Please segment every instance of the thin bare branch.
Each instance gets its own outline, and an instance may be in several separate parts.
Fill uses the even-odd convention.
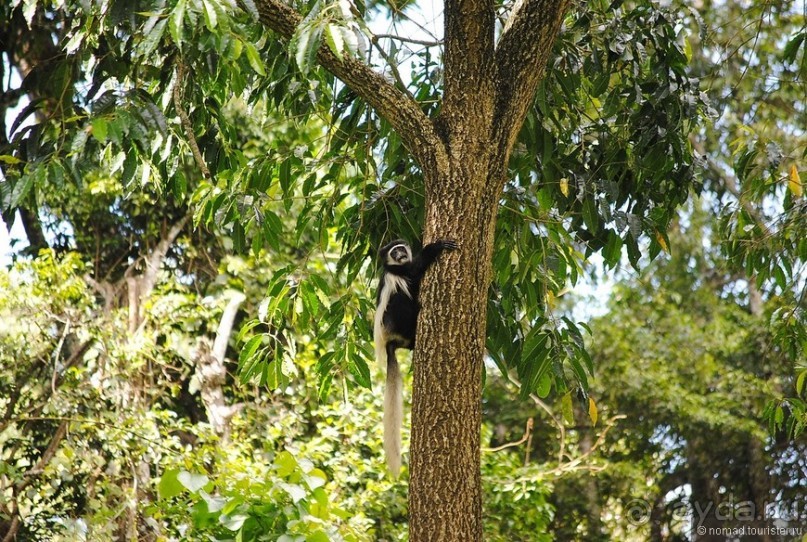
[[[390,70],[390,72],[398,85],[411,99],[414,99],[408,91],[398,70],[396,62],[384,49],[375,35],[371,39],[372,45],[386,63]]]
[[[596,441],[589,450],[575,458],[565,463],[559,465],[555,468],[547,472],[550,474],[559,475],[580,468],[580,466],[586,459],[590,457],[602,446],[609,431],[616,425],[617,421],[627,417],[624,415],[616,415],[606,421],[605,426],[598,436]],[[591,466],[582,468],[595,471],[602,470],[603,467]]]
[[[160,240],[156,246],[149,255],[146,261],[146,268],[143,275],[138,293],[140,297],[141,301],[147,297],[153,288],[156,281],[157,274],[169,249],[179,235],[187,222],[191,218],[191,213],[188,213],[178,221],[172,225],[168,232]]]
[[[438,46],[443,44],[443,40],[421,40],[413,38],[401,36],[395,34],[382,33],[378,34],[374,34],[371,39],[374,42],[384,38],[419,45],[426,47]]]
[[[522,444],[530,440],[534,422],[532,417],[529,417],[526,423],[525,430],[524,434],[521,439],[515,442],[507,443],[497,447],[491,448],[483,448],[483,451],[490,452],[495,452],[503,450],[512,447],[520,446]]]

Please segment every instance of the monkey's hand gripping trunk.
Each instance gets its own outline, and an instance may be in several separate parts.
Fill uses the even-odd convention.
[[[394,476],[398,475],[402,464],[401,453],[401,430],[403,418],[402,379],[399,365],[395,355],[395,348],[391,343],[387,344],[386,382],[384,396],[384,411],[383,415],[384,433],[384,447],[388,468]]]

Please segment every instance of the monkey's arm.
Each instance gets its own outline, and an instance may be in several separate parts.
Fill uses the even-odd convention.
[[[426,271],[437,259],[444,250],[455,250],[459,248],[455,241],[441,239],[425,246],[419,256],[414,263],[415,267],[415,271],[418,276],[422,276]]]

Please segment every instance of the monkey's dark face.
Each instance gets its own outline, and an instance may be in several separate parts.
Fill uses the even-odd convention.
[[[387,253],[387,263],[391,265],[402,265],[411,261],[412,257],[410,248],[405,244],[401,243],[393,246]]]

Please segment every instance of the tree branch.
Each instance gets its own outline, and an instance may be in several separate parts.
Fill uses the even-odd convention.
[[[174,242],[191,216],[190,211],[169,229],[167,233],[158,243],[149,255],[146,261],[146,268],[142,277],[138,294],[141,301],[149,295],[156,282],[157,274],[170,247]]]
[[[376,42],[380,39],[388,39],[429,47],[438,46],[443,44],[443,40],[423,40],[387,33],[381,33],[377,34],[373,34],[370,41]]]
[[[430,173],[447,168],[447,164],[445,147],[432,122],[423,112],[417,103],[408,98],[406,94],[392,85],[381,75],[359,60],[348,55],[340,59],[323,43],[317,52],[318,63],[342,81],[375,109],[378,114],[387,120],[401,137],[407,147],[428,177]],[[281,38],[289,41],[303,17],[295,10],[279,0],[256,0],[256,5],[261,23],[276,32]]]
[[[499,147],[505,157],[509,155],[526,114],[533,102],[537,87],[543,76],[546,64],[554,42],[558,34],[570,0],[517,0],[503,30],[496,49],[495,58],[497,95],[496,112],[497,126],[501,128],[498,134]]]
[[[36,256],[41,249],[49,248],[49,244],[46,239],[42,225],[38,215],[38,207],[32,195],[29,199],[28,206],[21,206],[18,209],[24,230],[30,246],[25,250],[33,256]],[[12,222],[8,223],[9,230],[13,222],[13,214],[12,216]]]
[[[227,374],[225,362],[225,354],[239,305],[247,298],[243,293],[235,291],[230,294],[230,299],[223,313],[218,327],[214,344],[211,351],[209,340],[204,337],[200,338],[193,356],[196,366],[195,376],[199,379],[201,397],[208,415],[208,421],[217,433],[225,440],[229,439],[231,418],[243,408],[243,404],[228,405],[225,399],[223,388]]]
[[[231,333],[233,325],[239,306],[247,298],[244,294],[236,291],[231,294],[231,298],[223,312],[217,331],[212,353],[218,362],[223,363],[227,346]]]
[[[483,448],[483,451],[488,452],[495,452],[500,451],[507,448],[519,446],[523,444],[529,440],[533,429],[534,421],[531,416],[526,422],[524,434],[520,440],[513,442],[506,443],[497,447],[489,448]]]
[[[186,133],[186,136],[194,158],[204,178],[211,179],[211,174],[203,157],[194,134],[193,127],[188,114],[182,103],[181,94],[181,87],[184,83],[186,68],[184,63],[181,59],[177,64],[177,73],[175,85],[173,91],[173,97],[174,105],[183,127]]]
[[[124,279],[127,285],[129,314],[129,333],[134,334],[142,322],[141,306],[143,302],[150,294],[156,284],[157,276],[168,250],[177,238],[187,222],[191,217],[190,211],[172,226],[169,230],[160,240],[145,260],[145,269],[140,277],[134,275],[134,264],[128,268],[124,274]]]
[[[445,27],[444,45],[445,53],[445,88],[441,119],[452,138],[475,137],[489,144],[489,133],[464,134],[455,132],[475,125],[475,121],[468,119],[483,119],[487,125],[492,121],[493,74],[495,11],[494,3],[489,0],[446,0],[444,9]]]

